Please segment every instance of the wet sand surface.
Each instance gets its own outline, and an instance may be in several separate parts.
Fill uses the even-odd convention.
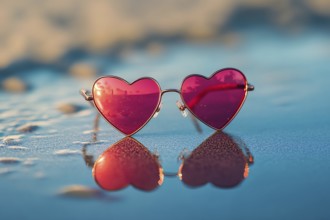
[[[94,138],[93,123],[97,112],[78,93],[80,88],[91,88],[93,80],[78,80],[68,75],[45,69],[32,70],[20,76],[31,88],[23,94],[14,94],[0,91],[0,187],[1,191],[0,208],[0,219],[88,219],[95,218],[124,219],[259,219],[327,219],[330,215],[328,207],[330,200],[329,181],[330,157],[330,104],[327,90],[330,79],[330,39],[326,34],[316,31],[297,36],[255,30],[244,32],[238,46],[224,47],[217,43],[183,44],[171,44],[161,54],[154,56],[139,50],[128,54],[124,62],[105,67],[105,73],[119,76],[131,82],[143,76],[150,76],[156,78],[163,89],[179,88],[185,76],[194,73],[210,76],[216,70],[226,67],[235,67],[243,71],[249,81],[257,88],[250,92],[242,109],[225,131],[242,151],[246,157],[249,170],[237,184],[223,186],[207,175],[211,171],[216,173],[211,162],[203,168],[198,178],[205,178],[203,184],[192,186],[178,173],[183,162],[189,160],[189,155],[199,146],[213,134],[213,130],[201,124],[203,132],[198,134],[189,118],[183,118],[175,103],[180,97],[175,93],[168,93],[163,96],[161,110],[157,118],[153,118],[148,125],[134,136],[151,154],[158,158],[165,175],[161,186],[147,192],[131,186],[115,192],[108,192],[100,188],[92,176],[92,164],[107,148],[124,137],[101,118],[97,139]],[[230,170],[232,163],[226,163],[216,168]],[[215,145],[225,144],[216,139]]]

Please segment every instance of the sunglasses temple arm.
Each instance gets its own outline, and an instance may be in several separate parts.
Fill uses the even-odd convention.
[[[80,93],[84,98],[86,101],[92,101],[93,99],[93,97],[90,91],[83,89],[82,90],[81,88]]]
[[[92,106],[94,107],[94,103],[92,102],[90,102],[94,100],[92,94],[91,95],[90,91],[83,89],[82,90],[81,88],[80,93],[86,101],[88,101],[91,105]]]
[[[201,91],[196,97],[192,99],[188,105],[193,107],[194,106],[206,95],[210,92],[222,90],[225,91],[223,90],[241,89],[245,89],[248,91],[253,91],[255,87],[251,84],[243,85],[233,84],[229,84],[227,85],[220,85],[212,86],[208,88]]]
[[[194,116],[195,115],[190,114],[190,117],[194,126],[198,132],[198,133],[202,133],[202,129],[198,121]]]

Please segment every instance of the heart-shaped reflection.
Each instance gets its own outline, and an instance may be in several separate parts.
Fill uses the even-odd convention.
[[[182,83],[181,92],[182,99],[189,110],[200,120],[209,126],[215,129],[222,129],[233,119],[240,109],[246,97],[247,93],[246,87],[247,81],[244,75],[239,70],[228,68],[216,72],[209,78],[198,75],[192,75],[187,77]]]
[[[155,113],[160,102],[161,92],[160,86],[158,84],[153,78],[142,78],[130,84],[119,77],[108,76],[100,78],[94,83],[93,90],[93,96],[95,105],[99,111],[110,124],[126,135],[132,135],[144,126],[151,118],[154,113]]]
[[[158,161],[157,157],[149,152],[148,149],[136,140],[130,137],[127,137],[111,146],[105,151],[102,154],[95,163],[93,169],[93,175],[95,180],[100,187],[106,190],[110,190],[110,191],[122,189],[129,185],[131,185],[138,189],[150,191],[163,183],[163,171]]]
[[[209,182],[218,187],[224,188],[228,188],[236,186],[248,176],[249,168],[249,164],[253,163],[253,158],[248,149],[245,147],[246,155],[243,151],[244,149],[232,138],[227,134],[219,131],[214,134],[197,147],[188,157],[183,159],[183,162],[179,170],[179,176],[184,183],[190,186],[195,187],[203,185]]]

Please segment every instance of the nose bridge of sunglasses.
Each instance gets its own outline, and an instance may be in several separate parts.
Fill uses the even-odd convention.
[[[175,93],[181,94],[181,92],[177,89],[167,89],[165,91],[164,89],[161,93],[161,95],[162,95],[169,92],[177,92]]]
[[[180,110],[183,117],[187,117],[188,115],[188,113],[186,109],[186,106],[179,101],[177,101],[176,104],[179,109]],[[162,95],[169,92],[175,92],[179,94],[180,96],[181,94],[181,92],[179,90],[175,89],[165,89],[167,90],[163,90],[161,94]],[[157,116],[160,109],[158,111],[158,108],[155,115]]]
[[[176,104],[181,113],[183,117],[187,117],[188,115],[188,113],[186,109],[186,106],[179,101],[177,101]],[[154,113],[153,118],[156,118],[159,114],[160,111],[162,107],[162,103],[161,102],[157,108],[156,112]]]

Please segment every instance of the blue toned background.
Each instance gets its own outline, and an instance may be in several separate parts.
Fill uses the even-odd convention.
[[[6,18],[0,25],[1,42],[0,75],[1,84],[0,99],[0,219],[87,219],[96,218],[131,219],[329,219],[330,213],[328,206],[330,202],[329,180],[330,132],[329,101],[327,89],[330,81],[330,40],[329,36],[330,8],[328,1],[235,1],[231,3],[219,3],[210,0],[205,3],[184,1],[153,4],[147,1],[138,5],[132,1],[117,3],[110,1],[46,2],[36,9],[34,3],[5,2],[5,9],[0,9],[0,14]],[[242,70],[256,89],[248,94],[246,102],[238,115],[224,131],[241,139],[253,154],[255,162],[250,168],[249,176],[238,186],[230,189],[217,188],[211,184],[196,188],[187,187],[178,177],[165,177],[163,185],[151,192],[144,192],[130,186],[117,192],[107,192],[100,189],[92,177],[92,172],[83,159],[83,146],[92,140],[93,120],[97,112],[77,94],[80,88],[90,88],[98,75],[116,75],[131,81],[144,76],[151,76],[158,80],[162,88],[179,88],[184,77],[195,72],[209,77],[214,71],[226,67],[235,67]],[[182,117],[174,102],[180,99],[178,94],[167,93],[163,96],[161,113],[134,137],[159,157],[165,172],[174,173],[178,171],[181,162],[178,158],[182,152],[190,152],[214,132],[202,124],[203,133],[199,134],[189,119]],[[87,152],[96,159],[104,150],[123,137],[102,119],[97,143],[87,145]],[[167,19],[161,18],[160,13],[167,13]]]

